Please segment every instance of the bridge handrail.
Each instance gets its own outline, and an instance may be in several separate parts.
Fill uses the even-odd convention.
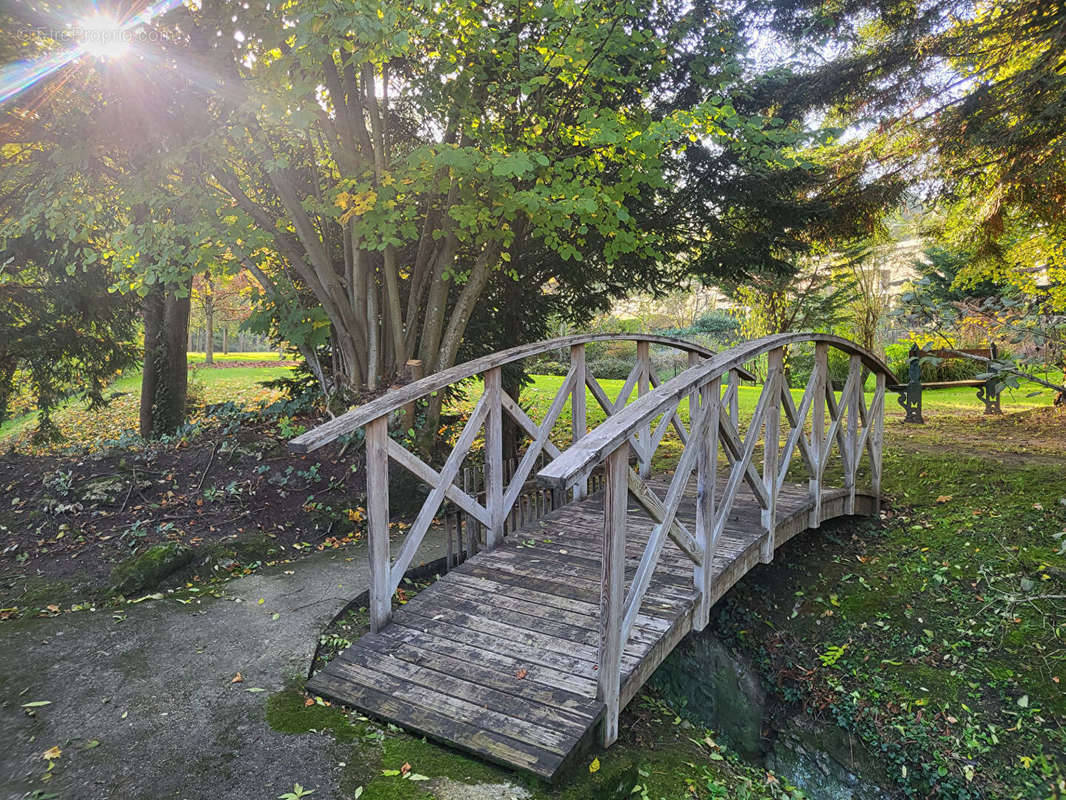
[[[742,483],[748,485],[760,509],[759,559],[767,564],[775,556],[778,499],[797,448],[809,471],[809,527],[818,527],[823,519],[822,480],[835,442],[844,472],[844,514],[856,511],[858,465],[865,451],[869,453],[871,494],[880,497],[884,399],[890,369],[880,358],[851,341],[829,334],[787,333],[763,337],[739,345],[692,366],[624,407],[617,407],[601,425],[575,441],[537,474],[538,481],[559,491],[574,485],[576,497],[594,469],[604,464],[603,522],[597,678],[599,699],[604,703],[603,742],[608,746],[618,736],[622,655],[652,581],[669,536],[695,565],[693,580],[699,599],[693,613],[693,631],[706,627],[715,586],[714,563],[717,545],[726,530]],[[680,433],[679,409],[688,397],[689,427],[682,439],[683,448],[664,498],[647,484],[652,457],[670,420],[675,420]],[[765,354],[768,371],[748,426],[742,432],[737,403],[737,371],[750,360]],[[626,556],[629,498],[632,494],[654,524],[634,575],[626,586]],[[814,366],[798,408],[784,377],[785,346],[810,342],[815,344]],[[849,354],[848,376],[838,398],[830,377],[828,353],[830,346]],[[677,516],[694,472],[696,477],[696,515],[691,533]],[[869,407],[864,396],[863,366],[876,376],[875,393]],[[726,481],[718,485],[720,452],[725,451]],[[638,454],[639,472],[629,467],[632,450]],[[761,470],[755,460],[760,437],[763,445]],[[654,437],[647,434],[656,418],[660,418]],[[723,379],[728,373],[729,381],[723,397]],[[805,431],[808,415],[811,419],[810,434]]]
[[[640,397],[662,384],[649,351],[653,343],[687,351],[689,367],[714,354],[708,348],[680,339],[655,334],[581,334],[520,346],[462,364],[394,390],[290,441],[290,448],[297,452],[311,452],[360,427],[366,430],[366,506],[368,553],[370,565],[370,614],[372,631],[381,630],[391,615],[391,599],[445,503],[458,510],[455,520],[455,534],[467,533],[466,550],[461,545],[455,556],[472,555],[482,544],[491,549],[509,532],[529,521],[524,506],[543,492],[530,478],[544,459],[562,454],[552,435],[569,402],[571,442],[588,434],[586,389],[608,417],[618,413],[635,393]],[[485,387],[442,465],[436,467],[389,435],[390,416],[397,410],[412,414],[414,401],[451,384],[479,374]],[[542,419],[537,423],[502,387],[502,369],[505,364],[559,348],[569,348],[570,366]],[[394,554],[390,542],[390,464],[398,465],[431,489]],[[617,340],[637,342],[635,362],[617,397],[611,397],[587,365],[586,343]],[[645,477],[651,473],[650,457],[671,427],[684,442],[688,434],[678,414],[665,416],[653,433],[649,424],[631,437],[631,447],[638,457],[640,474]],[[504,425],[505,414],[529,442],[520,458],[504,463]],[[571,492],[550,492],[553,506],[588,494],[588,482],[575,484]],[[469,473],[463,465],[483,431],[480,475]],[[735,399],[740,380],[753,378],[747,371],[735,370],[730,373],[731,397]]]
[[[631,403],[576,442],[537,473],[537,480],[554,488],[566,488],[604,461],[606,456],[649,422],[658,417],[695,389],[716,377],[726,375],[732,370],[742,370],[744,364],[770,351],[793,344],[810,342],[831,345],[850,355],[857,355],[872,373],[893,377],[890,367],[875,354],[846,339],[835,335],[803,332],[768,335],[716,353],[707,360],[688,369]]]
[[[493,369],[550,351],[601,341],[629,341],[667,346],[706,358],[714,357],[715,351],[693,342],[669,336],[649,334],[603,333],[573,335],[521,345],[472,360],[438,372],[388,392],[298,436],[289,442],[289,449],[297,453],[309,453],[333,442],[342,436],[360,429],[374,420],[403,408],[413,402],[453,384],[481,374]],[[740,377],[746,380],[754,380],[754,376],[745,370],[740,370]]]

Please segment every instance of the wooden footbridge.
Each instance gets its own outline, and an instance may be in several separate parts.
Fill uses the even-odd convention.
[[[519,347],[461,365],[395,390],[293,440],[292,449],[308,453],[362,427],[366,435],[371,630],[311,679],[308,690],[495,762],[551,779],[590,740],[610,745],[617,738],[619,713],[685,634],[705,628],[712,604],[756,564],[768,562],[786,540],[835,516],[876,513],[879,506],[885,385],[889,370],[875,355],[842,338],[815,334],[784,334],[750,341],[718,354],[678,339],[653,336],[575,336]],[[446,387],[479,375],[485,387],[449,456],[438,471],[388,436],[390,416]],[[559,348],[570,350],[570,368],[542,421],[536,422],[501,387],[502,366]],[[431,526],[440,525],[441,516],[459,539],[447,574],[394,611],[392,598]],[[389,461],[410,471],[431,488],[425,502],[394,555],[389,536]],[[635,340],[636,361],[619,395],[612,400],[586,366],[585,345],[606,340]],[[785,350],[813,349],[814,368],[799,403],[784,383]],[[688,353],[687,370],[660,382],[651,357],[652,346]],[[670,429],[682,445],[674,471],[653,475],[652,459]],[[525,452],[510,466],[502,455],[504,413],[526,434]],[[753,378],[749,367],[764,374],[752,416],[739,414],[740,384]],[[481,486],[460,488],[460,472],[480,436]],[[848,355],[848,376],[838,392],[828,375],[830,347]],[[567,449],[551,437],[568,402],[573,420]],[[586,403],[590,396],[606,413],[605,421],[588,431]],[[828,486],[829,473],[841,475],[838,486]]]

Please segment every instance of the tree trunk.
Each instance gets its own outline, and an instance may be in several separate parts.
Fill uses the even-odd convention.
[[[227,323],[222,329],[222,346],[224,355],[229,355],[229,328]]]
[[[4,361],[0,362],[0,424],[7,420],[8,404],[14,392],[13,380],[16,366],[16,361],[12,359],[9,361]]]
[[[144,299],[145,339],[145,355],[140,406],[140,432],[143,437],[150,438],[173,432],[185,422],[188,382],[187,356],[191,280],[183,286],[154,286]]]
[[[213,364],[214,360],[214,317],[213,298],[209,297],[205,303],[204,309],[205,315],[205,364]]]

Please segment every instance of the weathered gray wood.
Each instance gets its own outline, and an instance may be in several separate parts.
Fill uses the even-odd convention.
[[[593,431],[538,473],[538,478],[548,485],[567,487],[580,475],[586,474],[593,465],[600,463],[624,441],[638,432],[642,425],[666,412],[695,387],[704,385],[712,378],[739,368],[756,356],[795,343],[806,341],[823,341],[859,358],[873,370],[889,374],[890,370],[877,356],[847,340],[826,334],[786,333],[764,337],[744,343],[721,353],[681,373],[658,388],[619,410]]]
[[[600,670],[605,519],[601,498],[594,496],[551,513],[530,531],[532,545],[523,544],[521,536],[474,557],[400,607],[388,627],[357,642],[310,682],[308,688],[425,735],[432,736],[486,758],[550,777],[566,757],[551,748],[573,753],[607,714],[597,698],[603,680]],[[619,708],[629,700],[687,631],[694,628],[702,597],[693,583],[691,565],[676,574],[670,564],[686,566],[686,558],[667,538],[641,612],[627,641],[619,643]],[[713,559],[709,598],[712,603],[759,561],[760,507],[742,481],[732,516],[738,527],[726,526]],[[626,511],[622,577],[635,574],[656,525],[634,503]],[[778,544],[805,528],[811,504],[805,488],[787,483],[779,493]],[[699,485],[694,492],[687,489],[676,510],[686,525],[697,524]],[[824,504],[827,517],[843,514],[846,490],[828,490]],[[713,413],[724,413],[720,402],[711,402],[712,388],[707,386],[708,426],[713,426]],[[860,493],[855,507],[864,514],[874,509],[873,498]],[[658,493],[674,483],[655,478],[648,484]],[[501,734],[497,739],[481,737],[481,730]],[[619,470],[628,474],[628,459],[620,459]]]
[[[587,374],[586,349],[584,344],[576,344],[571,347],[570,358],[571,370],[575,374],[572,386],[571,412],[572,424],[572,442],[576,442],[583,438],[587,431],[587,415],[586,392]],[[581,479],[574,484],[574,500],[580,500],[588,495],[588,479]]]
[[[465,519],[465,526],[467,538],[467,549],[468,555],[473,555],[479,551],[479,533],[480,525],[475,518],[468,516]],[[479,493],[477,489],[474,472],[469,468],[463,469],[463,491],[469,495],[477,496]]]
[[[707,417],[701,438],[692,437],[692,446],[698,449],[697,474],[697,500],[695,526],[696,537],[703,551],[703,559],[694,571],[694,583],[700,594],[700,600],[693,618],[693,628],[699,632],[708,625],[711,605],[710,596],[717,542],[714,537],[715,527],[718,450],[718,438],[721,408],[721,376],[714,379],[700,390],[700,405]],[[694,412],[695,404],[690,395],[690,420]]]
[[[741,375],[736,369],[729,370],[728,387],[728,403],[729,417],[734,427],[739,426],[739,387]]]
[[[640,446],[638,472],[642,478],[650,477],[652,456],[651,441],[651,418],[646,418],[639,428],[637,435]],[[652,367],[650,356],[650,347],[648,341],[639,341],[637,345],[637,363],[639,370],[637,389],[638,398],[648,394]]]
[[[366,427],[367,517],[368,554],[370,571],[369,608],[372,631],[378,631],[387,624],[391,612],[391,599],[394,587],[390,579],[389,508],[389,483],[388,428],[386,419],[381,418]]]
[[[740,437],[738,428],[730,413],[719,417],[719,431],[724,452],[731,465],[743,465],[742,478],[752,490],[760,504],[763,508],[767,507],[769,500],[762,477],[751,460],[752,449],[745,459],[747,434],[743,442]],[[754,428],[757,432],[758,427],[753,416],[748,433]],[[763,392],[760,396],[760,402],[762,399]]]
[[[862,374],[862,363],[857,355],[852,355],[849,360],[849,379],[854,372],[855,378],[852,384],[852,393],[848,403],[848,428],[847,432],[848,450],[848,462],[845,473],[845,487],[849,489],[849,494],[846,503],[847,514],[854,514],[858,462],[860,457],[859,436],[861,413],[860,407],[864,400]]]
[[[767,354],[768,373],[763,392],[768,398],[764,421],[764,444],[763,475],[764,485],[768,499],[768,505],[762,511],[762,526],[766,533],[759,553],[764,564],[773,560],[775,549],[774,537],[777,513],[778,483],[777,479],[780,438],[781,399],[783,379],[783,348],[776,348]]]
[[[665,434],[667,424],[672,425],[683,445],[688,443],[688,433],[681,420],[677,409],[668,417],[664,416],[660,422],[653,437],[649,452],[654,453]],[[662,384],[653,370],[650,374],[652,388],[657,388]],[[689,366],[695,366],[700,360],[698,355],[694,353],[689,353]]]
[[[413,631],[390,627],[378,634],[371,634],[360,640],[360,646],[421,666],[504,692],[525,700],[546,705],[558,711],[567,719],[581,721],[587,726],[596,718],[595,704],[588,701],[595,688],[583,683],[586,691],[578,692],[557,687],[550,680],[539,680],[544,676],[535,669],[528,669],[521,679],[515,673],[522,667],[520,662],[460,644],[448,643],[444,653],[427,646],[429,637],[420,637]],[[347,658],[346,651],[340,657]]]
[[[858,378],[858,374],[850,370],[841,394],[839,405],[830,381],[827,381],[826,403],[829,414],[830,424],[823,446],[823,469],[828,460],[831,445],[834,440],[837,442],[839,454],[842,461],[844,474],[848,475],[850,471],[850,448],[848,443],[844,426],[847,409],[854,396],[854,385]]]
[[[460,722],[435,709],[399,700],[386,692],[323,671],[307,684],[310,690],[338,701],[357,704],[369,713],[388,721],[401,721],[405,726],[422,734],[450,742],[455,746],[496,762],[523,769],[549,779],[555,776],[564,760],[559,756],[525,744],[493,730]]]
[[[616,398],[611,404],[612,409],[614,413],[625,407],[629,401],[640,377],[642,369],[642,365],[639,360],[633,366]]]
[[[737,366],[712,357],[660,386],[648,367],[647,346],[638,347],[638,371],[627,382],[639,395],[629,406],[591,390],[611,418],[560,455],[547,438],[558,414],[537,424],[508,408],[493,367],[485,377],[485,391],[440,473],[388,439],[386,415],[368,427],[368,487],[372,499],[371,569],[387,573],[372,592],[379,631],[356,643],[309,683],[311,689],[489,758],[551,777],[598,725],[605,744],[618,737],[618,712],[687,631],[706,626],[712,604],[753,566],[810,524],[849,512],[875,513],[880,483],[886,374],[880,373],[869,409],[862,393],[863,355],[850,351],[851,369],[839,402],[827,383],[827,349],[837,343],[816,336],[816,367],[798,409],[784,385],[782,339],[775,337],[760,344],[768,358],[768,377],[743,440],[735,421]],[[456,504],[445,513],[446,536],[451,518],[468,526],[470,559],[399,608],[385,628],[392,591],[443,500]],[[486,454],[484,506],[480,505],[480,472],[464,471],[465,493],[454,487],[461,463],[492,407],[512,414],[534,441],[517,466]],[[389,455],[435,487],[401,548],[401,554],[389,570],[387,480]],[[628,467],[630,451],[648,461],[687,394],[691,421],[678,467],[670,477],[645,480]],[[525,479],[547,453],[558,463],[580,449],[588,450],[576,476],[604,486],[604,492],[556,509],[574,474],[550,483],[552,494],[527,484]],[[486,519],[501,531],[509,518],[514,536],[475,556],[475,530]],[[822,481],[831,443],[837,442],[849,481],[841,489],[826,489]],[[587,373],[583,382],[573,366],[550,411],[596,383]],[[813,475],[806,487],[783,481],[797,446]],[[872,494],[857,488],[857,467],[863,452],[870,452]],[[717,475],[719,442],[731,467],[720,481]],[[764,449],[761,475],[752,462],[761,433]],[[618,445],[599,460],[587,454],[613,440]],[[790,425],[782,455],[780,423],[782,409]],[[811,442],[803,434],[807,413],[813,409]],[[722,396],[721,384],[728,373],[733,386]],[[692,469],[698,470],[695,489],[689,486]]]
[[[440,473],[440,483],[432,489],[410,529],[391,568],[391,579],[390,596],[398,585],[422,542],[450,486],[455,479],[466,455],[469,451],[488,413],[489,403],[487,396],[483,394],[479,400],[459,437],[455,448],[447,459]]]
[[[445,486],[445,497],[487,526],[492,522],[489,510],[451,483],[443,483],[440,473],[435,470],[391,438],[387,438],[388,453],[391,458],[431,487]]]
[[[762,426],[771,397],[765,389],[760,396],[744,441],[743,449],[734,460],[721,496],[720,506],[716,513],[714,537],[719,538],[727,522],[730,511],[735,503],[741,482],[747,475],[758,438],[759,431]],[[720,432],[724,435],[733,433],[732,423],[719,416]],[[765,486],[756,482],[749,482],[752,489],[760,489],[765,497]],[[759,498],[761,507],[766,508],[768,504],[768,499]]]
[[[614,402],[610,400],[596,378],[590,373],[586,373],[586,385],[601,408],[608,418],[617,412],[617,409]],[[639,443],[635,434],[630,434],[629,439],[630,445],[633,451],[639,453]],[[588,478],[581,476],[575,480],[584,480]]]
[[[493,367],[484,373],[484,395],[487,407],[484,441],[485,505],[489,513],[490,520],[486,529],[486,546],[492,550],[503,538],[507,507],[504,501],[503,482],[502,383],[502,367]]]
[[[811,453],[813,464],[808,484],[812,504],[808,523],[811,528],[818,528],[822,520],[822,500],[821,481],[824,473],[826,453],[825,421],[826,409],[826,396],[828,381],[828,343],[818,342],[815,346],[815,354],[812,375],[814,382],[811,405],[812,427],[810,439]]]
[[[476,359],[439,372],[390,392],[370,402],[355,408],[291,440],[289,446],[293,452],[304,453],[310,452],[337,440],[341,436],[359,429],[377,417],[389,414],[420,398],[430,395],[450,385],[481,374],[490,369],[502,366],[553,350],[564,349],[573,345],[601,341],[646,341],[710,357],[714,352],[700,345],[680,339],[650,334],[582,334],[518,346]]]
[[[502,502],[504,507],[508,508],[514,504],[527,478],[530,474],[547,442],[554,427],[569,398],[576,374],[576,367],[572,365],[555,396],[550,407],[535,436],[520,461]]]
[[[617,739],[622,645],[622,617],[624,609],[624,548],[626,533],[628,492],[629,452],[628,444],[623,443],[607,457],[604,508],[603,549],[600,606],[601,625],[598,664],[598,699],[605,707],[602,735],[603,746],[609,746]]]
[[[670,520],[667,529],[667,533],[683,552],[697,564],[702,563],[703,551],[698,542],[691,532],[667,510],[667,506],[647,485],[633,470],[629,470],[629,489],[633,497],[644,508],[654,521],[660,524],[669,516]]]
[[[666,533],[674,526],[679,504],[696,463],[699,450],[696,446],[684,450],[675,471],[665,499],[662,503],[662,512],[650,536],[625,602],[621,638],[623,645],[627,640],[643,599],[659,561],[661,552],[666,539]],[[704,436],[708,415],[706,408],[698,409],[694,416],[690,416],[693,441],[698,441]],[[687,545],[698,552],[690,555],[698,566],[703,562],[705,555],[696,541],[686,541]],[[637,482],[643,486],[643,482],[638,477]],[[689,548],[681,547],[687,554]],[[632,485],[632,472],[630,471],[630,482]]]
[[[784,450],[782,451],[777,479],[779,487],[784,484],[793,454],[798,444],[805,467],[811,472],[815,470],[808,441],[804,431],[804,425],[814,397],[812,390],[819,380],[813,370],[797,410],[790,389],[782,379],[781,393],[782,405],[790,430]]]
[[[502,393],[501,398],[503,408],[530,438],[536,439],[540,431],[540,426],[533,422],[521,407],[506,393]],[[562,451],[549,439],[544,442],[543,450],[554,458],[560,456]],[[510,477],[513,477],[514,466],[512,466],[512,473]]]
[[[884,431],[884,406],[886,387],[886,376],[882,373],[876,373],[875,378],[875,395],[871,410],[872,420],[871,449],[871,492],[876,499],[876,512],[880,513],[881,507]]]

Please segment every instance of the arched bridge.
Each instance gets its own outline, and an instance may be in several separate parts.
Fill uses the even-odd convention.
[[[888,368],[878,357],[847,340],[829,335],[798,333],[768,336],[716,353],[682,340],[647,335],[578,336],[521,346],[470,362],[394,390],[293,440],[292,449],[308,453],[362,427],[366,436],[371,631],[310,679],[309,690],[490,760],[550,778],[594,736],[607,746],[617,738],[619,712],[686,633],[705,628],[711,607],[735,582],[794,535],[836,516],[877,513],[880,499],[884,398]],[[450,454],[437,470],[389,436],[389,417],[458,381],[480,376],[484,388]],[[560,348],[570,352],[570,367],[542,420],[536,421],[501,388],[502,366]],[[450,571],[407,603],[393,608],[392,597],[429,531],[446,528]],[[429,485],[429,495],[402,540],[390,543],[389,492],[390,460]],[[612,400],[588,368],[585,346],[605,340],[635,340],[636,361],[618,396]],[[785,355],[814,359],[810,377],[800,397],[785,383]],[[687,369],[660,382],[651,348],[687,352]],[[504,414],[524,433],[524,449],[510,462],[504,458]],[[671,471],[653,472],[653,457],[665,439],[681,451]],[[551,438],[568,404],[571,412],[570,445]],[[587,402],[599,404],[607,418],[589,431]],[[841,373],[846,362],[846,379],[836,389],[830,375],[830,350]],[[762,374],[761,385],[741,390],[750,368]],[[466,461],[476,461],[479,480],[471,481]]]

